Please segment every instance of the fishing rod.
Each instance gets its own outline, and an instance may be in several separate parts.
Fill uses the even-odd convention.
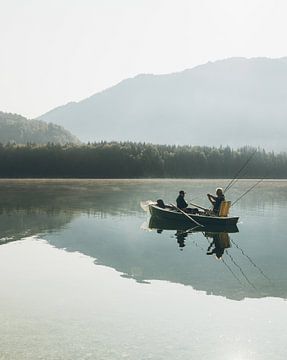
[[[240,180],[240,178],[236,178],[231,185],[232,186],[229,186],[225,192],[227,191],[233,186]],[[242,180],[248,172],[248,170],[246,170],[243,174],[241,178]]]
[[[233,206],[248,193],[263,181],[264,180],[263,178],[261,179],[257,182],[250,188],[246,191],[238,198],[230,205]]]
[[[242,171],[248,164],[253,157],[257,151],[257,148],[246,161],[236,174],[233,178],[228,184],[224,190],[224,193],[230,189],[234,184],[234,183],[238,181],[238,177]]]

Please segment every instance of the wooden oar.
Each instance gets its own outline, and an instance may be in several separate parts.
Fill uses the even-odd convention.
[[[205,208],[196,204],[190,202],[190,205],[194,206],[201,209],[205,211],[210,211],[210,209]]]
[[[173,204],[171,204],[172,206],[186,216],[186,217],[197,225],[201,227],[205,227],[203,225],[199,223],[186,213],[182,210]]]

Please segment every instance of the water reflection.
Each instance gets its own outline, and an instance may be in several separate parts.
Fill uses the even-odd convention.
[[[188,231],[178,230],[177,230],[175,235],[177,240],[178,245],[179,245],[180,250],[184,250],[183,249],[185,246],[185,241],[188,235]],[[157,233],[159,231],[158,229]]]
[[[10,207],[9,209],[0,209],[0,245],[21,239],[25,237],[33,236],[48,233],[62,229],[74,219],[77,216],[71,212],[69,212],[53,209],[14,209]]]
[[[198,227],[189,228],[188,224],[179,224],[164,221],[154,217],[150,217],[148,229],[155,231],[163,237],[171,236],[176,239],[179,248],[182,252],[189,245],[194,245],[198,251],[198,257],[191,260],[202,264],[202,268],[201,272],[197,274],[202,283],[199,286],[195,284],[197,279],[192,281],[191,285],[199,289],[203,283],[209,288],[214,290],[207,290],[207,293],[214,294],[222,294],[233,299],[241,299],[241,295],[252,297],[259,297],[266,296],[266,291],[272,292],[275,297],[275,289],[276,285],[258,264],[243,249],[232,237],[235,233],[238,237],[239,230],[237,226],[227,227],[229,228],[207,227],[204,228]],[[221,288],[216,290],[218,278],[215,280],[211,275],[209,284],[207,285],[208,279],[203,279],[203,273],[208,277],[209,269],[215,267],[205,261],[203,256],[204,254],[221,262],[227,273],[216,270],[222,281]],[[229,274],[233,279],[232,286],[230,280],[227,276]],[[250,271],[250,266],[256,271]],[[286,294],[286,289],[283,290],[284,294]],[[207,240],[204,243],[203,239]]]
[[[206,255],[212,255],[214,254],[219,259],[223,256],[224,252],[225,249],[230,248],[230,238],[228,232],[224,232],[212,233],[207,232],[204,234],[207,239],[212,238],[212,241],[208,247]]]
[[[27,236],[36,235],[47,240],[51,245],[69,252],[79,252],[94,258],[96,264],[108,266],[117,270],[123,277],[133,279],[139,283],[148,284],[151,279],[166,280],[191,286],[199,290],[203,290],[210,294],[222,295],[239,300],[245,297],[262,297],[262,283],[260,287],[254,285],[254,276],[249,274],[243,267],[235,254],[227,252],[231,244],[229,237],[231,233],[215,231],[216,229],[201,228],[189,229],[185,228],[175,229],[171,226],[156,228],[153,219],[149,222],[153,224],[152,229],[156,237],[160,236],[162,241],[155,243],[155,237],[150,233],[139,232],[139,226],[135,226],[135,218],[131,216],[121,217],[97,216],[96,212],[92,215],[69,210],[47,211],[37,209],[19,210],[10,210],[8,214],[4,212],[0,215],[2,238],[2,243],[17,240]],[[178,257],[173,244],[175,238],[178,247],[181,251],[185,248],[186,257]],[[219,259],[225,268],[217,268],[215,259]],[[231,231],[238,234],[238,228],[234,227]],[[259,268],[253,260],[254,267]],[[212,254],[213,262],[208,254]],[[241,249],[241,253],[247,254]]]
[[[0,210],[0,227],[2,242],[14,241],[30,235],[39,235],[55,247],[70,252],[79,252],[93,258],[95,263],[111,267],[119,272],[121,276],[133,279],[138,282],[147,283],[151,280],[164,280],[191,286],[208,294],[219,295],[238,300],[249,297],[277,296],[287,298],[287,281],[285,275],[287,256],[282,250],[285,243],[285,229],[284,222],[279,222],[278,211],[282,214],[283,202],[278,206],[268,206],[268,210],[260,211],[251,204],[245,212],[246,201],[242,213],[236,209],[243,220],[239,232],[237,227],[225,229],[209,228],[191,228],[187,223],[179,228],[176,224],[159,222],[152,218],[147,221],[150,232],[140,230],[140,226],[146,218],[139,205],[141,199],[150,198],[161,191],[167,195],[175,184],[157,185],[151,188],[149,183],[132,183],[118,182],[73,184],[65,183],[42,184],[35,182],[27,184],[2,186]],[[200,192],[207,192],[208,187],[214,187],[214,183],[198,184]],[[271,187],[266,193],[272,193]]]
[[[175,236],[177,240],[178,245],[181,251],[186,245],[186,240],[189,235],[196,233],[202,233],[207,240],[212,239],[207,249],[206,255],[215,255],[219,260],[223,254],[225,249],[230,247],[230,240],[229,233],[235,233],[240,231],[236,225],[228,226],[220,227],[222,226],[208,226],[204,227],[196,226],[190,227],[190,224],[186,223],[180,223],[169,221],[164,220],[153,216],[151,216],[148,227],[152,230],[156,230],[157,234],[162,234],[164,230],[175,230]]]

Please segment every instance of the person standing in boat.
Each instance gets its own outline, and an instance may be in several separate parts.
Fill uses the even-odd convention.
[[[217,215],[219,214],[220,206],[222,201],[225,201],[225,198],[223,193],[223,189],[221,188],[217,188],[216,191],[216,196],[210,195],[212,194],[207,194],[207,196],[210,202],[212,203],[213,207],[213,212]]]

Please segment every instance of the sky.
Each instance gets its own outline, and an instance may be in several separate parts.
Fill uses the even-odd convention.
[[[275,58],[287,56],[287,23],[286,18],[287,4],[286,0],[0,0],[0,111],[17,113],[30,118],[35,118],[56,107],[71,101],[79,101],[116,84],[122,80],[143,73],[159,74],[176,72],[208,62],[236,56],[251,57],[268,57]]]

